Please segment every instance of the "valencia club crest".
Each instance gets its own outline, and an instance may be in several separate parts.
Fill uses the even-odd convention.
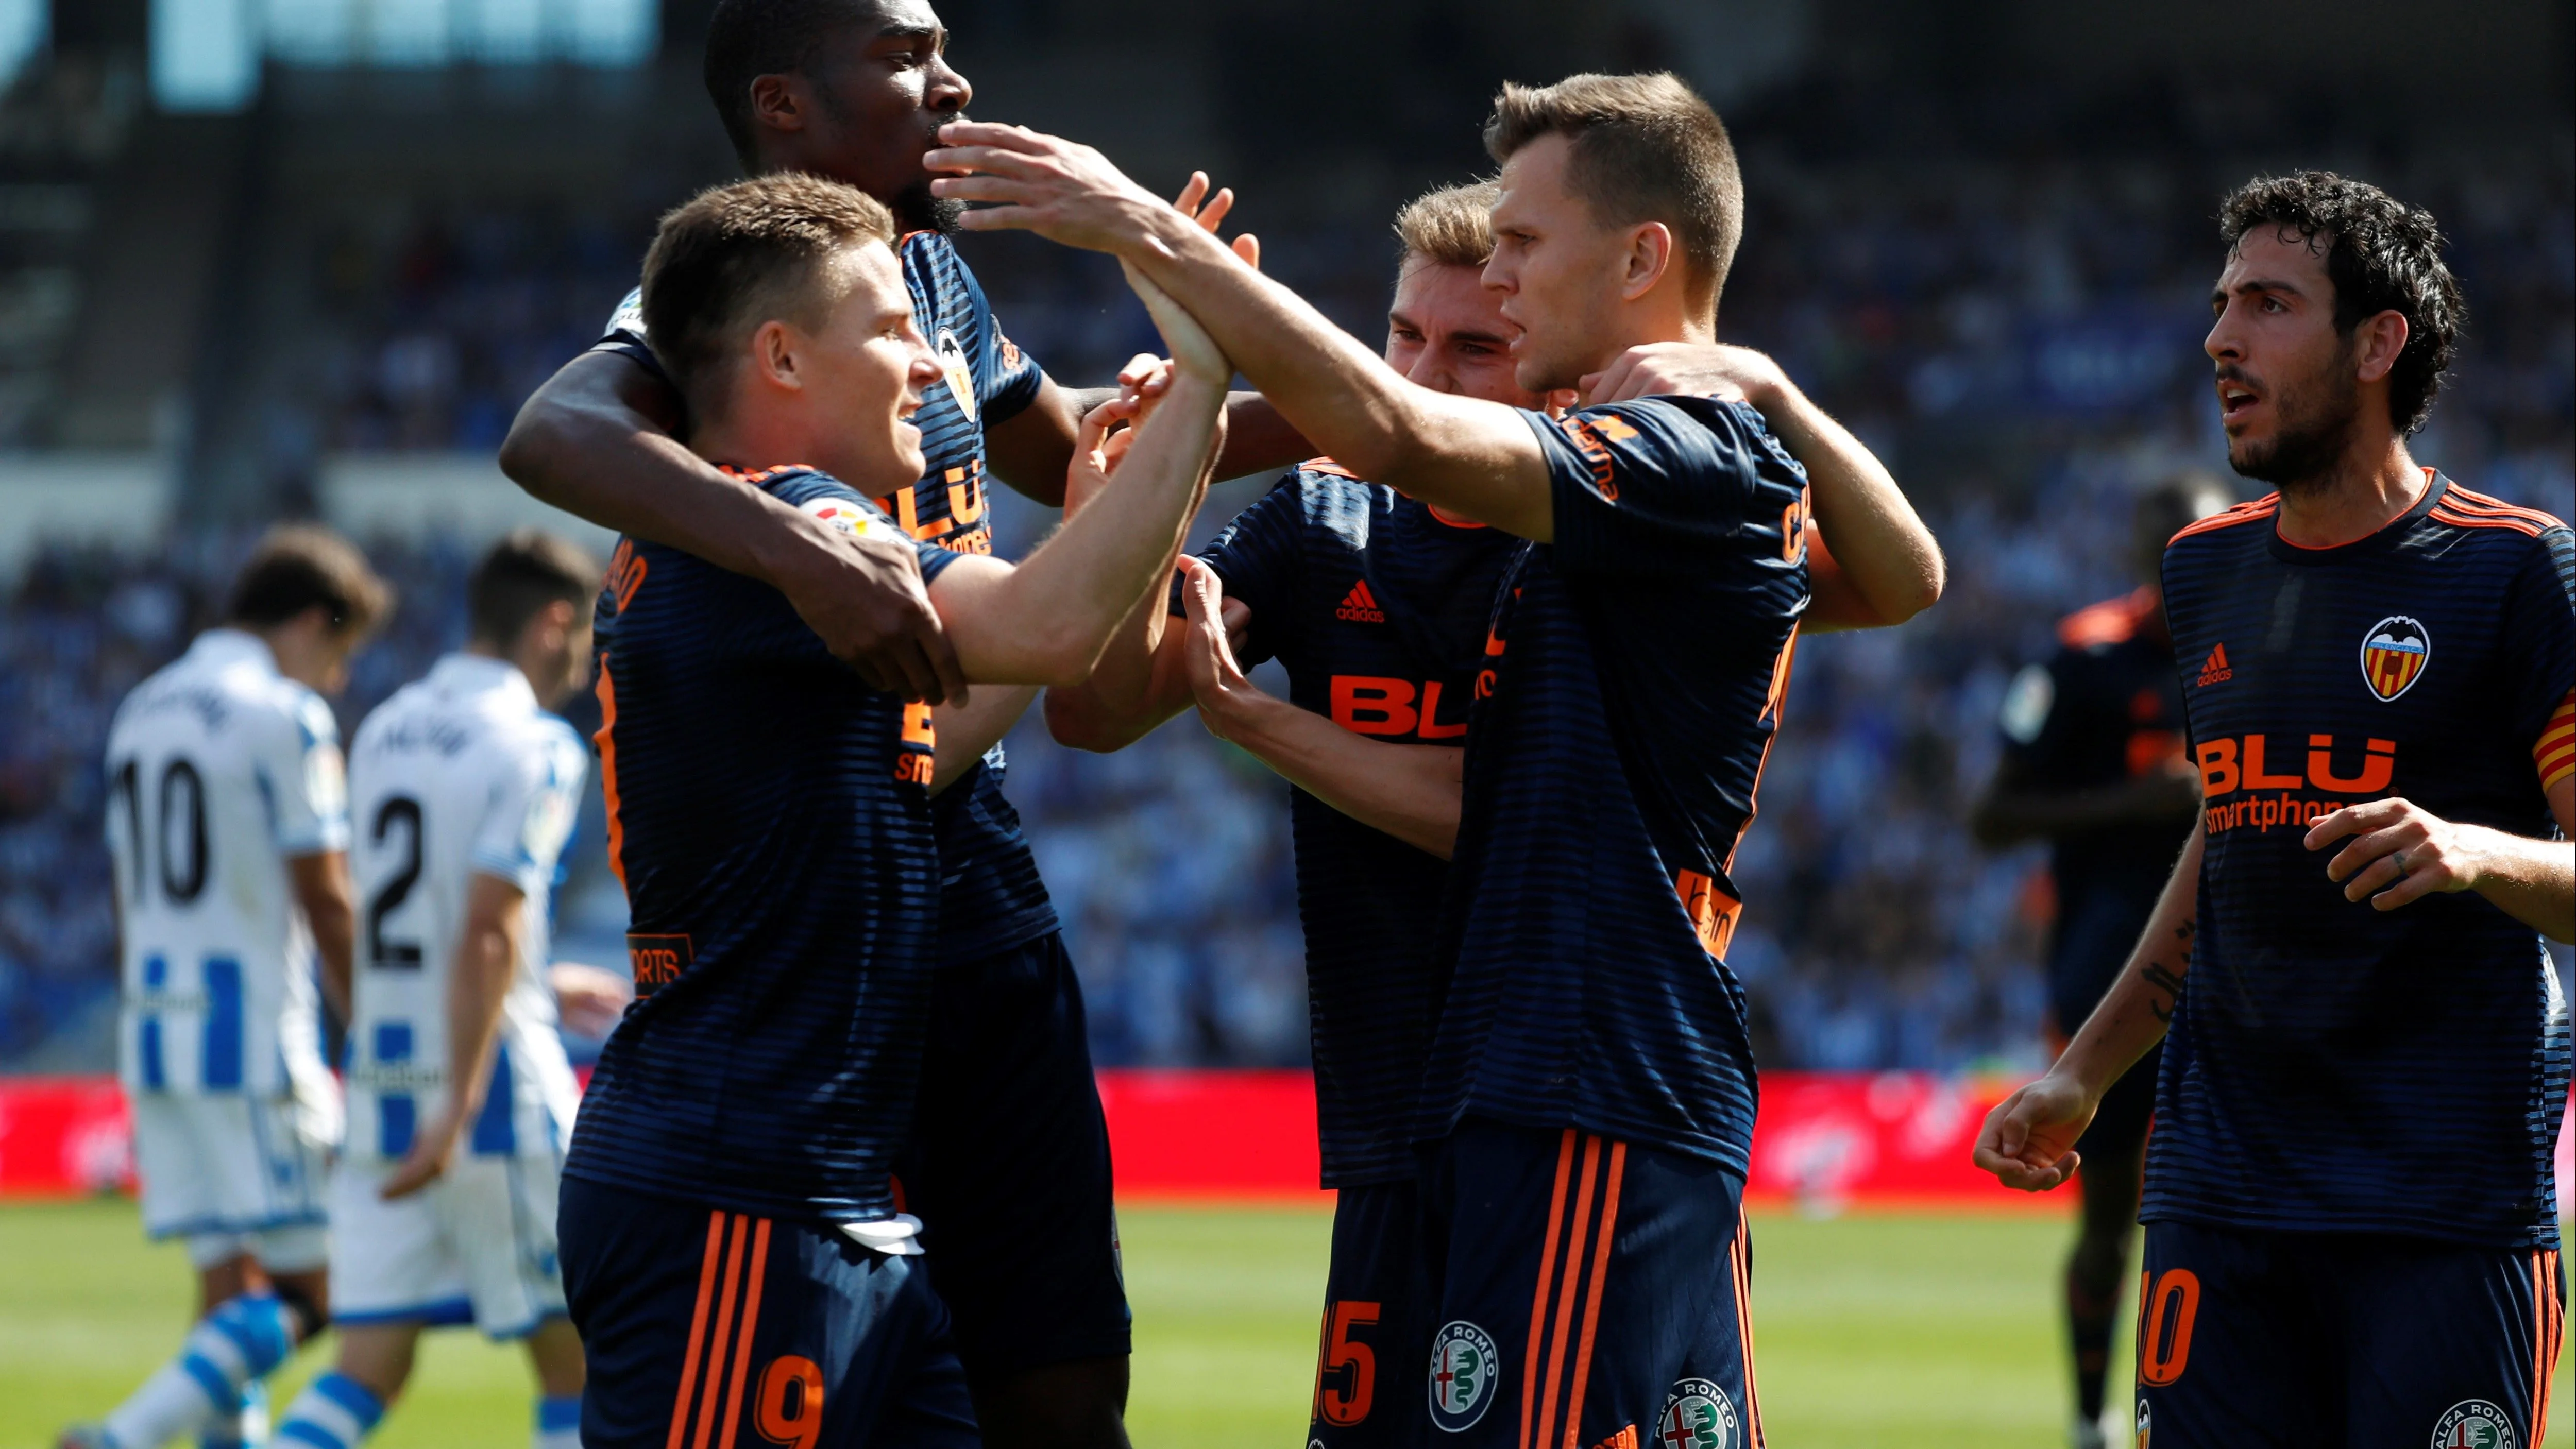
[[[2391,702],[2402,696],[2423,673],[2429,662],[2431,643],[2427,628],[2413,617],[2390,616],[2370,628],[2362,644],[2360,661],[2367,685],[2378,699]]]

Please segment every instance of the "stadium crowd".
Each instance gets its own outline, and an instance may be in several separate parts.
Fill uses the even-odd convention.
[[[2185,146],[2146,146],[2116,161],[2014,145],[1973,163],[1940,153],[1847,164],[1827,130],[1772,132],[1740,125],[1751,198],[1723,333],[1764,349],[1897,465],[1954,562],[1943,604],[1901,630],[1801,642],[1786,719],[1735,874],[1751,902],[1731,957],[1753,996],[1762,1060],[1790,1068],[1955,1068],[2037,1060],[2046,998],[2037,961],[2051,906],[2042,850],[1981,854],[1963,821],[1996,756],[1996,707],[2014,670],[2045,653],[2059,616],[2127,589],[2128,497],[2175,470],[2224,458],[2197,351],[2215,254],[2210,199],[2250,170]],[[1304,997],[1282,785],[1185,719],[1116,757],[1060,750],[1032,718],[1011,740],[1011,783],[1086,981],[1095,1053],[1104,1064],[1293,1064],[1304,1057]],[[42,552],[0,622],[0,1066],[66,1062],[58,1036],[103,1048],[102,1011],[114,984],[97,747],[116,699],[179,648],[244,539],[212,536],[142,560]],[[345,339],[325,430],[337,449],[491,449],[520,398],[593,331],[627,285],[643,226],[481,214],[428,218],[390,247],[349,241],[317,281]],[[2479,490],[2565,514],[2576,494],[2576,207],[2564,133],[2509,150],[2344,161],[2443,217],[2472,311],[2465,359],[2417,453]],[[1152,334],[1100,258],[1009,242],[971,252],[1012,338],[1069,382],[1099,382]],[[461,547],[372,549],[405,596],[389,635],[360,661],[342,726],[461,637]],[[1350,227],[1266,233],[1269,264],[1369,337],[1393,243]],[[598,911],[597,831],[585,830],[564,912],[576,938]],[[2172,126],[2217,125],[2182,101]]]

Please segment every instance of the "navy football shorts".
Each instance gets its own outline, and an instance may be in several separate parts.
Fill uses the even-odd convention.
[[[1132,1322],[1121,1275],[1108,1134],[1089,1052],[1079,981],[1058,933],[1052,933],[1009,951],[937,971],[913,1143],[900,1176],[905,1210],[921,1218],[933,1278],[953,1317],[960,1355],[976,1382],[989,1384],[1044,1365],[1129,1354]]]
[[[558,1206],[561,1261],[571,1315],[589,1364],[580,1431],[585,1449],[705,1449],[718,1444],[791,1445],[798,1449],[971,1449],[980,1442],[964,1376],[949,1338],[946,1312],[920,1270],[922,1257],[890,1257],[863,1247],[827,1222],[755,1218],[566,1177]]]
[[[1425,1356],[1433,1324],[1427,1323],[1429,1285],[1421,1239],[1420,1183],[1409,1179],[1341,1188],[1337,1195],[1309,1439],[1324,1449],[1418,1449],[1425,1441]]]
[[[1715,1162],[1577,1131],[1527,1129],[1470,1117],[1429,1149],[1424,1216],[1434,1295],[1423,1392],[1434,1446],[1691,1446],[1695,1449],[1758,1449],[1764,1442],[1753,1382],[1749,1297],[1750,1251],[1741,1214],[1741,1182]]]
[[[2563,1328],[2565,1293],[2558,1251],[2487,1249],[2385,1235],[2241,1231],[2159,1220],[2147,1224],[2138,1334],[2137,1444],[2143,1449],[2303,1449],[2324,1443],[2360,1449],[2532,1449],[2542,1441],[2547,1387]]]

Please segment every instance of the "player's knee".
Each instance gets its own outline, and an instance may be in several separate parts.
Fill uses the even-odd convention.
[[[328,1322],[327,1276],[319,1273],[306,1274],[277,1275],[270,1286],[270,1293],[291,1312],[288,1327],[290,1347],[319,1334]]]

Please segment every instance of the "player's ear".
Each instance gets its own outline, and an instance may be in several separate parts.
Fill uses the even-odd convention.
[[[804,382],[800,369],[800,338],[792,327],[777,318],[761,323],[752,336],[751,349],[755,373],[766,384],[786,391],[801,391]]]
[[[806,128],[811,99],[805,79],[800,75],[781,73],[756,76],[750,84],[750,115],[755,124],[768,129],[783,132],[800,132]]]
[[[1666,223],[1649,221],[1629,228],[1625,272],[1621,289],[1624,300],[1635,300],[1647,294],[1663,279],[1675,262],[1675,236]]]
[[[2362,383],[2377,382],[2386,378],[2403,351],[2410,333],[2408,320],[2396,310],[2385,310],[2357,324],[2354,350],[2357,355],[2357,376]]]

